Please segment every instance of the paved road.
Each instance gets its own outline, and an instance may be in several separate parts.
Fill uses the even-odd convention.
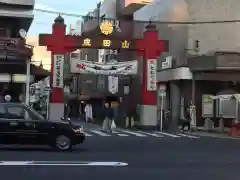
[[[86,136],[89,137],[95,136],[106,137],[117,136],[129,138],[127,137],[140,137],[144,138],[148,137],[163,138],[187,138],[196,139],[200,138],[200,136],[191,134],[189,133],[179,133],[175,134],[171,133],[156,131],[143,131],[137,130],[121,129],[117,129],[112,131],[112,133],[104,132],[100,129],[89,129],[85,130],[85,132]]]
[[[204,137],[199,139],[183,138],[163,138],[119,137],[115,136],[107,137],[92,136],[94,137],[89,137],[85,145],[79,146],[72,153],[63,153],[53,152],[47,149],[19,148],[1,148],[0,153],[0,161],[49,161],[41,163],[48,163],[51,161],[64,161],[63,164],[67,161],[91,161],[98,162],[102,165],[107,162],[123,162],[129,164],[126,166],[117,166],[113,167],[105,166],[40,166],[27,165],[13,166],[0,165],[1,179],[6,180],[20,179],[29,180],[39,180],[43,179],[60,180],[78,179],[91,180],[99,179],[110,180],[134,179],[143,180],[149,179],[150,180],[186,180],[190,179],[199,180],[205,179],[218,180],[225,180],[231,178],[231,180],[239,180],[240,155],[240,140],[208,138]]]

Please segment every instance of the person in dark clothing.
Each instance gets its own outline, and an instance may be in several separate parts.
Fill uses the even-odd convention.
[[[189,132],[190,130],[190,122],[191,118],[190,115],[190,111],[188,108],[185,114],[185,118],[182,123],[181,131],[185,131],[185,127],[187,127]]]
[[[114,113],[112,108],[110,107],[109,103],[105,103],[104,114],[105,117],[103,122],[102,129],[102,130],[106,131],[110,131],[111,133],[111,127],[112,121],[114,117]]]

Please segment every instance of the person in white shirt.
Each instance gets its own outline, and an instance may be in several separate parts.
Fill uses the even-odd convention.
[[[84,111],[85,113],[85,119],[87,123],[89,120],[93,121],[93,117],[92,106],[91,104],[87,104],[85,107]]]

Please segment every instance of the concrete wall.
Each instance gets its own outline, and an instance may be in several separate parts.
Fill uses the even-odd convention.
[[[100,8],[100,17],[104,15],[105,15],[106,18],[116,18],[116,1],[118,0],[104,0]]]
[[[200,54],[205,54],[214,51],[238,51],[240,44],[240,37],[239,33],[240,27],[240,23],[225,23],[223,24],[207,24],[189,25],[159,24],[157,25],[159,33],[159,39],[166,39],[170,40],[170,49],[169,53],[163,53],[162,57],[159,57],[159,61],[164,56],[172,55],[174,58],[173,66],[178,66],[186,64],[187,54],[192,54],[195,52],[191,50],[186,51],[185,49],[193,49],[195,40],[200,40]],[[240,15],[239,11],[240,5],[240,1],[236,0],[230,0],[228,1],[220,0],[156,0],[134,13],[134,19],[144,21],[152,20],[159,21],[208,21],[227,20],[240,19]],[[135,24],[134,35],[137,37],[142,37],[145,24],[143,23]]]
[[[71,27],[70,32],[70,33],[76,35],[81,35],[82,21],[83,20],[79,20],[74,23],[72,24],[71,25],[70,29]]]
[[[157,0],[145,6],[136,12],[134,14],[134,20],[145,21],[150,21],[148,20],[157,21],[186,21],[188,18],[187,5],[184,0]],[[162,58],[168,55],[176,56],[176,61],[172,64],[180,64],[180,61],[185,61],[185,53],[184,49],[187,47],[188,31],[187,26],[183,25],[161,24],[157,24],[158,32],[158,38],[161,39],[170,41],[170,45],[169,52],[162,54]],[[135,37],[139,38],[143,38],[143,33],[147,24],[148,23],[135,23],[134,33]],[[161,56],[157,59],[160,60]]]
[[[225,23],[223,24],[206,24],[194,25],[190,26],[189,31],[189,37],[188,44],[190,48],[196,38],[200,41],[200,54],[204,54],[210,51],[235,51],[240,52],[240,33],[239,35],[240,27],[240,23]],[[240,0],[230,0],[226,1],[222,0],[200,0],[202,1],[194,0],[185,0],[188,5],[189,19],[193,21],[195,20],[202,21],[208,21],[231,20],[240,20],[240,15],[239,11],[240,7]]]

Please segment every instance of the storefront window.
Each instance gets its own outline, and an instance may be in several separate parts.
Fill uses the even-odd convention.
[[[216,107],[217,112],[216,113],[218,117],[229,118],[235,118],[236,114],[236,100],[232,99],[228,100],[223,99],[220,99],[216,100],[217,109]]]

